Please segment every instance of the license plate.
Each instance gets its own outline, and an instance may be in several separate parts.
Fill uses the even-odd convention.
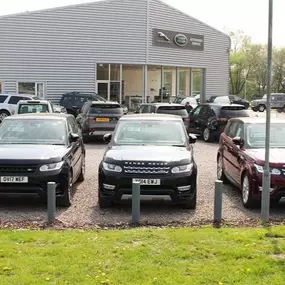
[[[28,183],[28,177],[16,176],[5,176],[3,177],[2,175],[1,179],[1,183]]]
[[[96,118],[96,122],[108,122],[111,120],[108,118]]]
[[[140,185],[160,185],[160,179],[133,179],[133,182],[140,182]]]

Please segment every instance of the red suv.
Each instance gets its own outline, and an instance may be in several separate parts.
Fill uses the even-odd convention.
[[[250,208],[260,204],[261,197],[263,169],[265,162],[265,143],[266,127],[265,120],[260,118],[234,118],[229,120],[224,131],[220,136],[218,153],[217,158],[217,178],[225,182],[228,181],[240,188],[242,193],[242,201],[244,206]],[[271,203],[278,203],[281,198],[285,196],[285,120],[272,120],[271,124],[270,157],[271,187]]]

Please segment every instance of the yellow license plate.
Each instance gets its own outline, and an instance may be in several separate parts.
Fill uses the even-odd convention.
[[[109,122],[109,118],[96,118],[96,122]]]

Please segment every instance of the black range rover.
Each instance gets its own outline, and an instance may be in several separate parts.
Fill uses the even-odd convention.
[[[187,133],[181,116],[156,114],[146,114],[144,115],[130,115],[122,117],[119,121],[113,134],[106,134],[104,137],[105,142],[109,143],[99,167],[99,186],[98,184],[99,206],[102,208],[109,206],[116,201],[120,201],[123,195],[132,195],[132,181],[139,179],[141,184],[141,195],[153,195],[155,196],[166,195],[170,196],[171,200],[185,208],[192,209],[196,208],[196,192],[197,166],[194,159],[192,144],[196,142],[196,137]]]
[[[26,114],[10,116],[5,119],[0,127],[0,194],[4,193],[29,194],[33,193],[38,194],[45,199],[47,195],[47,182],[56,182],[57,205],[66,207],[70,205],[72,196],[73,186],[77,181],[83,181],[85,173],[85,149],[80,131],[76,123],[74,116],[65,114],[59,114],[51,113],[39,114]]]

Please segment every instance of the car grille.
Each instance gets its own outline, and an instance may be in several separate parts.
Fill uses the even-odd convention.
[[[38,166],[36,165],[1,165],[0,168],[0,173],[33,173],[37,170]]]
[[[170,169],[170,167],[164,162],[125,162],[124,167],[124,172],[127,174],[147,174],[152,175],[150,174],[160,175],[164,175],[169,173]]]

